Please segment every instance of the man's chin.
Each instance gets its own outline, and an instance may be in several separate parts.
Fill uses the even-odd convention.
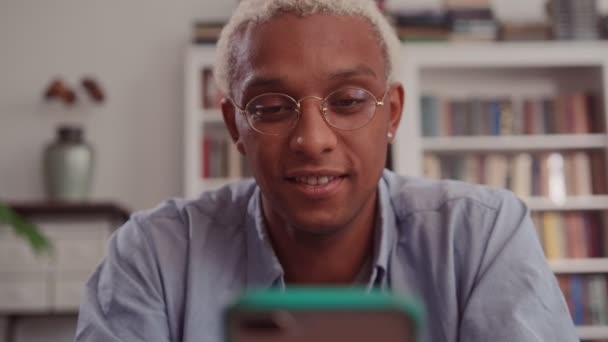
[[[320,238],[333,236],[343,231],[347,225],[338,221],[335,216],[330,219],[318,219],[314,220],[309,217],[305,220],[294,220],[289,226],[290,231],[297,236],[307,236]]]

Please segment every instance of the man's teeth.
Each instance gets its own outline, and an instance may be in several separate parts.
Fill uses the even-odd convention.
[[[302,177],[297,177],[296,180],[298,183],[302,183],[310,185],[323,185],[328,183],[332,181],[338,177],[334,176],[323,176],[319,177],[313,176],[300,176]]]

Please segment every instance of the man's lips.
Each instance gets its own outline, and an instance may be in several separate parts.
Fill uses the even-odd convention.
[[[346,174],[338,172],[313,172],[307,173],[292,174],[292,176],[286,178],[288,182],[294,185],[293,190],[311,199],[320,199],[328,197],[339,191],[344,184],[345,179],[348,178]]]
[[[347,172],[337,169],[293,169],[284,173],[286,178],[291,179],[295,179],[301,177],[337,177],[346,176]]]
[[[307,176],[299,176],[286,178],[290,181],[295,183],[313,186],[320,186],[325,185],[345,176],[343,175],[311,175]]]

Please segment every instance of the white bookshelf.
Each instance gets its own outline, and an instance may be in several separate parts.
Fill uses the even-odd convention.
[[[559,93],[580,90],[591,90],[599,95],[602,114],[606,117],[606,100],[608,95],[608,42],[537,42],[531,43],[436,43],[404,45],[403,49],[402,80],[406,90],[406,107],[396,139],[393,158],[395,170],[402,175],[423,176],[423,158],[425,153],[442,154],[485,154],[493,152],[511,154],[524,152],[539,153],[546,151],[567,151],[583,150],[608,151],[608,134],[558,134],[536,135],[422,137],[420,97],[426,94],[440,94],[446,98],[491,97],[502,97],[507,95],[511,98],[541,97],[554,96]],[[558,201],[542,197],[530,197],[523,199],[532,211],[608,210],[608,195],[603,195],[571,196]],[[570,259],[550,260],[549,265],[556,274],[608,274],[608,257],[589,259]],[[608,326],[578,326],[578,332],[581,339],[608,339]],[[606,127],[601,127],[602,131],[607,132]]]
[[[185,75],[185,104],[184,127],[184,158],[183,191],[185,198],[195,198],[205,191],[216,189],[228,183],[239,179],[239,174],[234,168],[240,169],[238,154],[229,140],[227,131],[224,126],[221,110],[217,108],[204,108],[202,98],[207,89],[203,89],[202,70],[213,68],[216,48],[212,45],[202,45],[200,46],[190,46],[186,52]],[[215,136],[220,136],[226,139],[228,152],[227,163],[228,174],[221,177],[212,177],[206,178],[202,176],[204,165],[202,146],[204,136],[210,133]]]
[[[558,150],[583,149],[602,149],[608,146],[608,135],[604,134],[581,134],[577,135],[556,134],[542,136],[538,135],[532,136],[512,136],[454,137],[442,137],[422,138],[421,144],[424,151],[431,152],[437,151],[440,152],[461,152],[510,151]]]
[[[608,326],[578,326],[577,329],[579,337],[584,340],[594,340],[605,339],[608,334]]]
[[[552,270],[557,274],[575,274],[598,273],[608,273],[608,258],[596,258],[592,259],[559,259],[549,260],[548,262]]]
[[[516,140],[505,137],[472,137],[422,138],[420,130],[420,110],[419,99],[424,92],[436,92],[455,97],[474,95],[498,95],[510,94],[518,96],[555,94],[559,90],[577,89],[584,85],[591,85],[596,89],[600,89],[604,99],[608,98],[606,85],[608,78],[608,44],[600,42],[581,43],[575,42],[540,42],[536,43],[432,43],[404,45],[402,55],[404,56],[400,71],[406,90],[406,100],[404,114],[395,142],[394,164],[397,172],[414,176],[422,176],[422,156],[427,147],[429,151],[530,149],[575,148],[607,148],[608,142],[605,135],[574,136],[567,139],[562,136],[518,136]],[[574,78],[579,82],[570,82]]]
[[[189,198],[194,198],[205,189],[201,177],[201,166],[202,160],[201,143],[202,135],[206,114],[202,107],[201,99],[202,93],[201,70],[212,65],[215,57],[215,50],[213,46],[190,46],[186,52],[186,58],[184,74],[185,78],[184,134],[183,138],[184,152],[183,158],[184,162],[183,191],[185,196]]]
[[[608,195],[593,195],[591,196],[585,196],[567,197],[564,202],[557,202],[549,198],[539,197],[535,197],[523,198],[523,199],[532,211],[556,211],[579,210],[608,210]]]

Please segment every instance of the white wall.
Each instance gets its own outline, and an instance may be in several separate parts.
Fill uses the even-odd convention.
[[[237,0],[182,0],[173,2],[161,0],[102,1],[64,0],[43,1],[33,0],[0,0],[0,199],[36,199],[43,195],[40,166],[41,154],[44,144],[53,138],[54,128],[59,122],[81,122],[86,127],[88,140],[96,147],[98,162],[94,198],[115,199],[134,210],[149,207],[168,197],[181,194],[182,151],[183,55],[190,36],[190,23],[195,19],[226,18]],[[41,92],[53,76],[62,75],[72,84],[85,74],[98,76],[110,99],[103,107],[82,106],[69,110],[42,102]],[[71,339],[75,320],[62,318],[53,320],[37,319],[24,321],[18,328],[20,341],[63,341]],[[493,2],[500,18],[527,20],[542,18],[544,0],[498,0]],[[394,0],[389,2],[390,7],[402,4],[429,3],[438,0]],[[0,319],[0,339],[4,335],[3,323]],[[608,8],[607,0],[601,0],[602,8]]]
[[[81,122],[86,126],[88,140],[96,147],[98,162],[94,198],[113,198],[134,209],[152,206],[164,198],[181,194],[181,146],[183,82],[182,64],[185,47],[189,42],[191,23],[194,19],[227,17],[237,1],[182,0],[173,2],[160,0],[102,1],[60,0],[47,1],[27,0],[1,0],[0,5],[0,199],[36,199],[43,195],[40,161],[44,144],[53,138],[54,128],[59,122]],[[98,76],[110,99],[103,107],[95,108],[88,104],[68,110],[59,104],[51,105],[42,101],[42,93],[52,77],[60,75],[75,84],[85,73]]]

